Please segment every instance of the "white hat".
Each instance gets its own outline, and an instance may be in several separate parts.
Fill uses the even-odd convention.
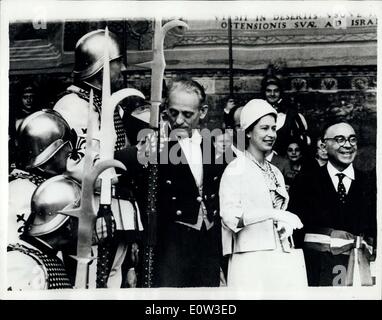
[[[251,99],[243,108],[240,117],[240,125],[242,130],[246,130],[250,126],[259,119],[268,114],[273,114],[277,119],[277,112],[269,103],[264,100],[260,99]]]

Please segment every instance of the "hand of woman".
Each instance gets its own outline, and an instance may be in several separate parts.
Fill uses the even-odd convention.
[[[299,217],[296,215],[288,211],[282,211],[280,210],[276,215],[275,220],[279,222],[284,222],[288,224],[292,229],[300,229],[304,226],[303,225]]]
[[[286,222],[282,221],[278,221],[276,226],[276,230],[277,230],[281,240],[287,239],[288,237],[292,236],[293,232],[293,227],[289,224]]]

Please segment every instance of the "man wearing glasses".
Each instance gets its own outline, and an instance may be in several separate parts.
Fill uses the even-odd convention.
[[[353,163],[357,153],[357,137],[352,126],[344,122],[338,122],[327,125],[322,141],[328,156],[328,163],[317,170],[306,173],[298,178],[290,194],[289,210],[299,215],[304,225],[301,240],[305,256],[309,286],[373,285],[373,281],[370,269],[370,261],[374,258],[376,229],[376,186],[367,178],[366,174],[354,168]]]

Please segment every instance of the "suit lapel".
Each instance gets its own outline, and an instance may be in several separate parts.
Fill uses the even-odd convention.
[[[191,170],[190,166],[184,153],[178,141],[170,141],[168,144],[169,163],[171,164],[171,168],[173,169],[173,174],[185,184],[194,185],[196,189],[196,184],[195,179]],[[181,161],[179,164],[172,164],[170,157],[170,154],[174,152],[170,150],[175,150],[175,149],[172,148],[176,148],[177,151],[178,149],[177,155],[179,155],[179,153],[178,152],[180,152],[180,157]]]
[[[362,193],[362,190],[357,190],[358,185],[358,181],[359,175],[356,169],[354,169],[354,180],[351,181],[350,187],[348,193],[348,197],[351,198],[354,196],[352,195],[360,194],[361,191]]]
[[[203,185],[205,186],[209,179],[208,178],[211,173],[211,171],[214,166],[211,165],[215,163],[215,149],[210,136],[208,136],[202,138],[201,147],[202,152],[203,172]]]
[[[210,137],[202,137],[201,145],[202,159],[202,177],[203,185],[208,182],[210,174],[215,174],[211,171],[214,167],[213,165],[215,161],[215,149],[213,145]],[[186,157],[180,145],[177,141],[170,141],[168,144],[168,149],[169,155],[172,148],[177,148],[178,151],[180,149],[181,164],[173,165],[172,166],[176,173],[176,175],[179,175],[179,179],[181,179],[186,183],[192,183],[197,188],[196,182]]]
[[[337,201],[337,192],[327,169],[327,165],[324,166],[320,168],[321,172],[322,183],[323,189],[322,191],[328,194],[329,198],[331,198],[336,201]]]

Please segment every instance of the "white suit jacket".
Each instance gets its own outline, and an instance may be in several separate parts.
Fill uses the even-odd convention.
[[[235,253],[262,250],[271,250],[276,248],[276,240],[274,236],[274,222],[272,218],[274,210],[281,211],[273,208],[271,196],[260,168],[244,155],[240,155],[228,165],[223,174],[221,181],[219,193],[220,199],[220,213],[222,220],[222,233],[223,255]],[[286,209],[289,198],[288,194],[285,188],[284,178],[279,170],[271,164],[273,170],[280,185],[278,191],[286,200],[283,204],[281,212]],[[238,229],[237,225],[240,217],[243,217],[244,227]],[[249,221],[259,221],[248,225]]]

